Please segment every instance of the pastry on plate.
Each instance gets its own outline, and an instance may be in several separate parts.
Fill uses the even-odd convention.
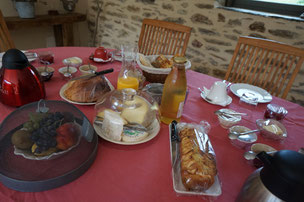
[[[66,88],[64,92],[64,96],[68,99],[75,102],[86,103],[95,102],[103,95],[111,90],[104,76],[93,76],[93,77],[73,80],[68,83]]]

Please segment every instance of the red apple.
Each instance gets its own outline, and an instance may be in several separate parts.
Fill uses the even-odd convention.
[[[80,131],[79,126],[74,123],[70,123],[70,122],[62,125],[58,128],[56,130],[57,135],[56,138],[57,144],[56,148],[60,149],[61,150],[66,150],[72,146],[75,145],[80,134]]]

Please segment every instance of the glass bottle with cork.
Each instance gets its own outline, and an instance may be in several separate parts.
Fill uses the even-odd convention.
[[[126,88],[132,88],[136,90],[138,90],[139,86],[139,82],[138,73],[136,66],[135,59],[136,61],[137,50],[136,45],[132,44],[128,44],[126,45],[122,45],[121,47],[122,63],[122,67],[118,76],[117,84],[117,88],[118,90]]]
[[[186,96],[187,87],[187,83],[185,69],[186,58],[182,56],[175,56],[173,59],[173,66],[171,71],[167,77],[165,81],[160,109],[161,113],[161,121],[166,124],[170,124],[173,120],[180,121],[183,109]]]

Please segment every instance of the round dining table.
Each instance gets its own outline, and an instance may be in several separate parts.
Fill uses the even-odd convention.
[[[188,195],[176,193],[173,186],[169,129],[168,125],[161,123],[160,131],[156,137],[145,143],[132,145],[122,145],[109,142],[99,137],[96,159],[86,172],[74,181],[59,187],[50,190],[38,192],[22,192],[13,190],[0,183],[0,202],[64,202],[71,201],[75,202],[120,201],[181,201],[185,202],[196,201],[221,201],[226,202],[235,200],[247,177],[256,169],[251,162],[244,159],[243,153],[250,148],[239,148],[232,144],[228,137],[228,129],[222,128],[214,111],[225,108],[248,114],[238,123],[251,129],[256,129],[256,119],[263,119],[265,110],[268,103],[260,103],[256,105],[251,105],[243,102],[229,90],[228,94],[232,99],[232,103],[225,107],[208,103],[202,98],[198,87],[210,88],[214,82],[220,79],[187,69],[187,84],[189,92],[182,115],[181,122],[198,124],[202,121],[208,122],[211,127],[208,135],[216,156],[217,170],[222,192],[220,196],[212,197],[201,195]],[[116,88],[117,79],[122,63],[118,61],[103,63],[96,63],[88,58],[96,48],[92,47],[55,47],[51,48],[28,50],[37,53],[47,50],[54,52],[54,63],[50,65],[55,71],[51,80],[45,82],[46,100],[63,100],[59,94],[60,89],[67,82],[57,70],[65,65],[61,62],[66,58],[77,56],[82,59],[83,64],[91,64],[97,66],[98,70],[114,68],[114,72],[106,75],[111,84]],[[297,151],[304,146],[304,108],[299,105],[273,96],[271,103],[277,104],[284,107],[288,112],[287,117],[280,122],[286,127],[288,135],[284,141],[276,141],[265,138],[259,134],[256,142],[267,144],[278,150],[287,149]],[[84,113],[91,123],[96,115],[94,105],[74,105]],[[0,103],[0,123],[16,108]],[[32,62],[33,67],[44,66],[37,60]],[[78,69],[77,76],[82,75]]]

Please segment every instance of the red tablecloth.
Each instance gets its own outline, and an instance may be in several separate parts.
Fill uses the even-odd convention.
[[[138,145],[126,146],[114,144],[99,138],[99,146],[96,160],[86,173],[71,183],[52,190],[35,193],[25,193],[11,190],[0,183],[0,201],[26,201],[30,202],[37,201],[63,202],[70,201],[132,201],[202,201],[202,196],[181,196],[176,194],[173,188],[171,173],[171,164],[168,127],[162,123],[160,132],[157,137],[146,143]],[[227,130],[221,127],[213,112],[223,107],[206,103],[201,97],[197,88],[204,86],[208,88],[218,79],[189,70],[187,74],[189,93],[181,121],[199,123],[202,119],[210,123],[211,127],[209,135],[216,154],[217,166],[222,188],[222,195],[214,200],[219,201],[234,201],[245,180],[255,169],[243,157],[244,150],[237,148],[231,144],[227,136]],[[288,131],[288,137],[283,143],[267,140],[260,136],[257,142],[269,144],[278,150],[282,149],[299,150],[304,145],[304,108],[296,104],[274,97],[272,103],[278,104],[285,107],[289,112],[286,118],[282,121]],[[66,81],[62,79],[57,70],[63,66],[62,62],[64,58],[75,56],[82,58],[84,63],[88,62],[88,56],[93,52],[95,48],[75,47],[48,48],[55,53],[55,62],[52,66],[56,70],[52,79],[45,83],[47,99],[60,100],[59,91]],[[245,112],[249,116],[244,116],[240,124],[255,129],[255,120],[262,118],[267,104],[260,104],[256,107],[239,102],[239,98],[230,93],[233,101],[227,108],[234,109],[240,112]],[[106,76],[116,88],[117,76],[121,66],[120,61],[106,64],[94,64],[101,70],[113,67],[116,71]],[[87,106],[75,105],[92,121],[95,115],[94,106]],[[4,105],[0,103],[0,121],[2,122],[7,115],[15,109]],[[40,66],[37,60],[33,65]],[[33,51],[42,51],[45,49],[38,49]]]

